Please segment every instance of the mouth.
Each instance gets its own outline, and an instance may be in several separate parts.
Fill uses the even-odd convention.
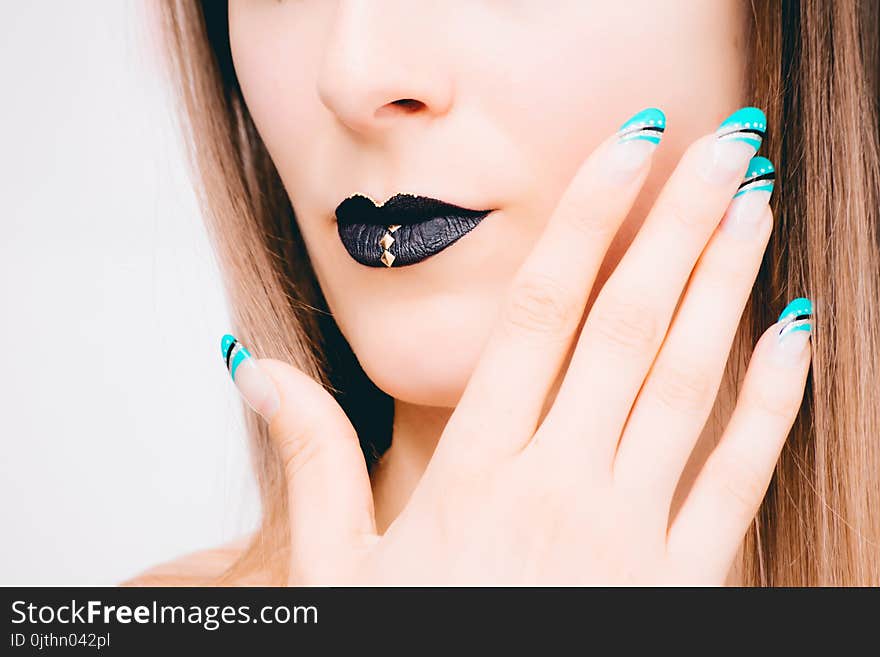
[[[398,194],[378,206],[367,196],[356,194],[341,202],[335,211],[339,236],[346,250],[354,260],[363,265],[374,267],[398,267],[418,263],[446,249],[477,226],[493,210],[476,210],[465,208],[427,197],[409,194]]]

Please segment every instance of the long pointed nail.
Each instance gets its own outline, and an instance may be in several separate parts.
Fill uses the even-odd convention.
[[[611,164],[617,178],[624,182],[631,179],[640,169],[659,144],[666,129],[666,117],[662,110],[652,107],[640,111],[623,123],[616,133],[617,139],[612,149]]]
[[[763,111],[755,107],[744,107],[736,111],[724,120],[716,130],[716,135],[719,142],[739,141],[744,143],[752,148],[752,155],[758,151],[761,145],[767,129],[766,117]]]
[[[759,156],[755,156],[751,160],[744,178],[727,209],[721,223],[723,229],[743,239],[753,239],[759,235],[762,224],[762,220],[766,215],[775,180],[775,169],[769,159]]]
[[[738,175],[761,146],[767,127],[766,115],[757,107],[744,107],[734,112],[723,121],[716,130],[714,139],[709,150],[708,161],[704,169],[705,176],[712,182],[723,184],[729,181],[731,176]]]
[[[230,375],[238,390],[249,406],[266,420],[269,421],[278,409],[280,405],[279,395],[272,381],[253,358],[248,350],[232,335],[226,333],[221,340],[221,352]]]
[[[812,331],[813,304],[809,299],[801,297],[791,301],[781,313],[777,321],[779,328],[777,336],[775,351],[779,360],[787,364],[798,364],[808,347]]]
[[[775,169],[772,163],[767,157],[757,156],[751,159],[745,176],[734,197],[735,198],[747,193],[761,191],[771,194],[773,190],[775,182]]]
[[[666,119],[664,112],[658,108],[651,108],[642,110],[634,115],[622,124],[617,132],[619,142],[623,142],[635,140],[645,140],[654,145],[659,144],[665,131]]]

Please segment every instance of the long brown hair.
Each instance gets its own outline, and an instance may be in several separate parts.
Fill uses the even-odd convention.
[[[816,307],[813,366],[802,408],[780,460],[768,493],[745,542],[740,572],[745,585],[880,585],[880,290],[878,101],[880,12],[877,4],[846,0],[754,0],[751,5],[749,101],[766,110],[769,131],[763,148],[777,165],[778,193],[774,195],[774,232],[729,360],[724,386],[738,391],[748,357],[760,332],[776,318],[769,313],[793,296],[810,296]],[[164,0],[163,27],[206,220],[224,276],[235,332],[258,353],[288,360],[330,388],[356,426],[368,464],[389,446],[392,404],[365,376],[330,316],[312,270],[285,190],[248,113],[233,69],[228,30],[227,2]],[[244,582],[257,572],[278,584],[285,581],[288,537],[286,488],[282,463],[261,422],[248,411],[253,457],[261,492],[263,520],[255,539],[217,582]],[[718,403],[715,422],[727,414]]]

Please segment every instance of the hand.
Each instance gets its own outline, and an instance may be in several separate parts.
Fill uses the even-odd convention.
[[[675,517],[669,520],[673,495],[714,402],[729,350],[770,233],[772,220],[766,191],[746,191],[732,201],[757,146],[743,139],[719,138],[717,133],[701,137],[687,149],[626,253],[599,293],[585,320],[584,309],[606,251],[646,178],[653,142],[609,136],[586,160],[563,195],[542,236],[515,277],[497,323],[425,473],[404,510],[383,535],[377,535],[369,478],[354,430],[329,392],[285,362],[240,357],[236,382],[252,406],[266,418],[286,464],[290,505],[292,584],[722,584],[761,501],[801,401],[810,360],[808,320],[790,318],[771,327],[758,342],[731,419]],[[769,161],[759,157],[751,165],[772,169]]]

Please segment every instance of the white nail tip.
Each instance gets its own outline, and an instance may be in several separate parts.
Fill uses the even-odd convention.
[[[234,382],[240,393],[250,407],[268,421],[277,410],[280,404],[277,391],[273,383],[266,373],[262,371],[253,358],[247,358],[238,365]]]

